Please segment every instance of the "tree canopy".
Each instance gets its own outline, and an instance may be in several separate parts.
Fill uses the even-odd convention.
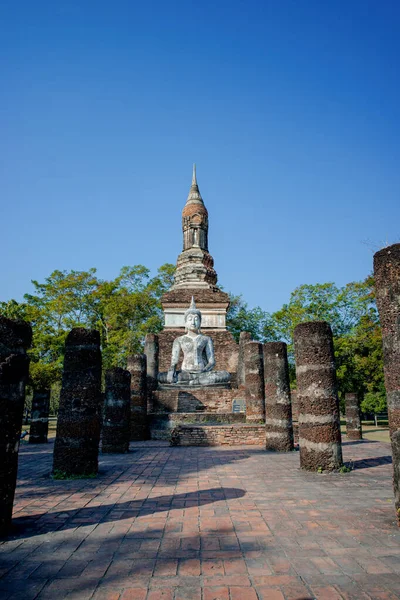
[[[55,271],[42,283],[33,280],[34,293],[25,295],[22,304],[12,300],[0,303],[0,313],[10,318],[31,321],[33,329],[33,343],[30,351],[31,359],[30,376],[33,387],[60,383],[65,339],[71,328],[80,326],[100,330],[104,367],[125,366],[128,354],[141,351],[146,333],[156,333],[164,327],[160,298],[172,286],[175,265],[165,264],[159,268],[156,276],[151,277],[148,269],[142,265],[124,266],[116,278],[109,281],[99,279],[95,268],[84,271]],[[227,316],[227,326],[237,341],[241,331],[249,331],[254,339],[264,342],[281,340],[288,344],[292,385],[295,386],[295,373],[293,356],[293,330],[299,323],[312,320],[324,320],[329,322],[333,330],[339,392],[342,398],[346,392],[356,392],[363,401],[363,410],[371,412],[385,410],[385,394],[383,382],[382,342],[374,292],[373,278],[369,276],[364,281],[351,283],[339,288],[334,283],[306,284],[294,289],[287,303],[274,313],[269,313],[259,307],[250,308],[241,296],[230,295],[231,301]]]

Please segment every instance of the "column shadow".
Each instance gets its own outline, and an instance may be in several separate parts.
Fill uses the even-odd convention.
[[[8,539],[26,538],[60,530],[75,528],[81,525],[96,525],[100,523],[115,522],[126,518],[141,517],[175,509],[179,510],[196,506],[204,506],[215,502],[237,498],[241,498],[246,494],[245,490],[238,488],[224,488],[220,487],[173,495],[168,495],[140,500],[131,500],[117,504],[102,505],[97,507],[85,507],[54,512],[45,511],[27,516],[14,518]]]

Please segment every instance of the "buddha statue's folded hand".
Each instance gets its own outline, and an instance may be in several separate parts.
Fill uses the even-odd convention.
[[[175,367],[171,367],[168,371],[167,376],[167,382],[171,384],[174,383],[175,379],[176,372]]]

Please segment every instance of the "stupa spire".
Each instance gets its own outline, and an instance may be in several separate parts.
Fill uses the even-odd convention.
[[[178,258],[174,287],[206,287],[210,288],[215,286],[217,282],[217,275],[213,267],[213,259],[208,250],[208,213],[200,193],[198,186],[196,172],[196,165],[193,163],[192,180],[188,197],[182,212],[183,251]]]
[[[198,186],[196,172],[196,164],[194,163],[193,162],[192,181],[191,185],[186,204],[190,204],[195,203],[200,204],[204,206],[204,203]]]

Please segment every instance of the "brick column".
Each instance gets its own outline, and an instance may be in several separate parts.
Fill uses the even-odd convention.
[[[152,413],[154,405],[154,393],[157,388],[158,383],[159,361],[159,342],[158,335],[154,334],[147,334],[145,338],[144,351],[147,361],[147,411]]]
[[[115,367],[107,371],[105,379],[105,391],[104,412],[102,434],[102,453],[125,453],[129,451],[130,431],[130,417],[131,375],[128,371],[118,367]]]
[[[246,421],[264,421],[265,417],[264,382],[263,353],[263,344],[251,341],[245,344],[244,354],[245,370],[246,404]]]
[[[131,435],[130,439],[133,441],[139,441],[148,439],[147,408],[147,377],[146,354],[137,354],[128,357],[128,364],[127,369],[131,375]]]
[[[0,536],[6,535],[11,525],[12,512],[16,483],[18,464],[18,455],[25,397],[25,386],[29,373],[29,359],[25,351],[31,345],[32,333],[30,325],[21,321],[14,321],[0,316]]]
[[[50,407],[50,389],[38,389],[33,392],[30,428],[29,439],[29,443],[47,443],[48,439],[49,405]]]
[[[265,411],[266,433],[266,449],[286,452],[292,451],[294,447],[290,390],[289,373],[286,344],[282,342],[271,342],[264,344],[264,369],[265,391]]]
[[[245,385],[245,369],[244,352],[245,344],[251,340],[251,334],[247,332],[240,332],[239,343],[238,365],[237,370],[237,384],[238,388]]]
[[[332,332],[328,322],[307,322],[298,325],[294,331],[294,342],[296,365],[297,387],[297,394],[299,413],[299,428],[300,466],[305,469],[314,470],[321,468],[325,470],[333,470],[339,468],[342,464],[342,455],[339,408],[334,357]]]
[[[101,387],[101,374],[102,360],[100,348],[100,336],[98,331],[81,328],[73,328],[66,338],[64,362],[56,436],[53,459],[53,471],[64,472],[67,476],[80,475],[89,475],[98,473],[98,452],[100,437],[102,400]]]
[[[395,244],[377,252],[374,256],[374,269],[376,293],[376,298],[382,330],[385,386],[387,397],[388,413],[393,463],[394,475],[393,479],[396,511],[399,527],[400,525],[400,244]]]
[[[346,393],[345,396],[346,427],[346,431],[348,439],[353,440],[358,440],[362,439],[362,432],[360,411],[360,407],[357,395],[356,393]]]

